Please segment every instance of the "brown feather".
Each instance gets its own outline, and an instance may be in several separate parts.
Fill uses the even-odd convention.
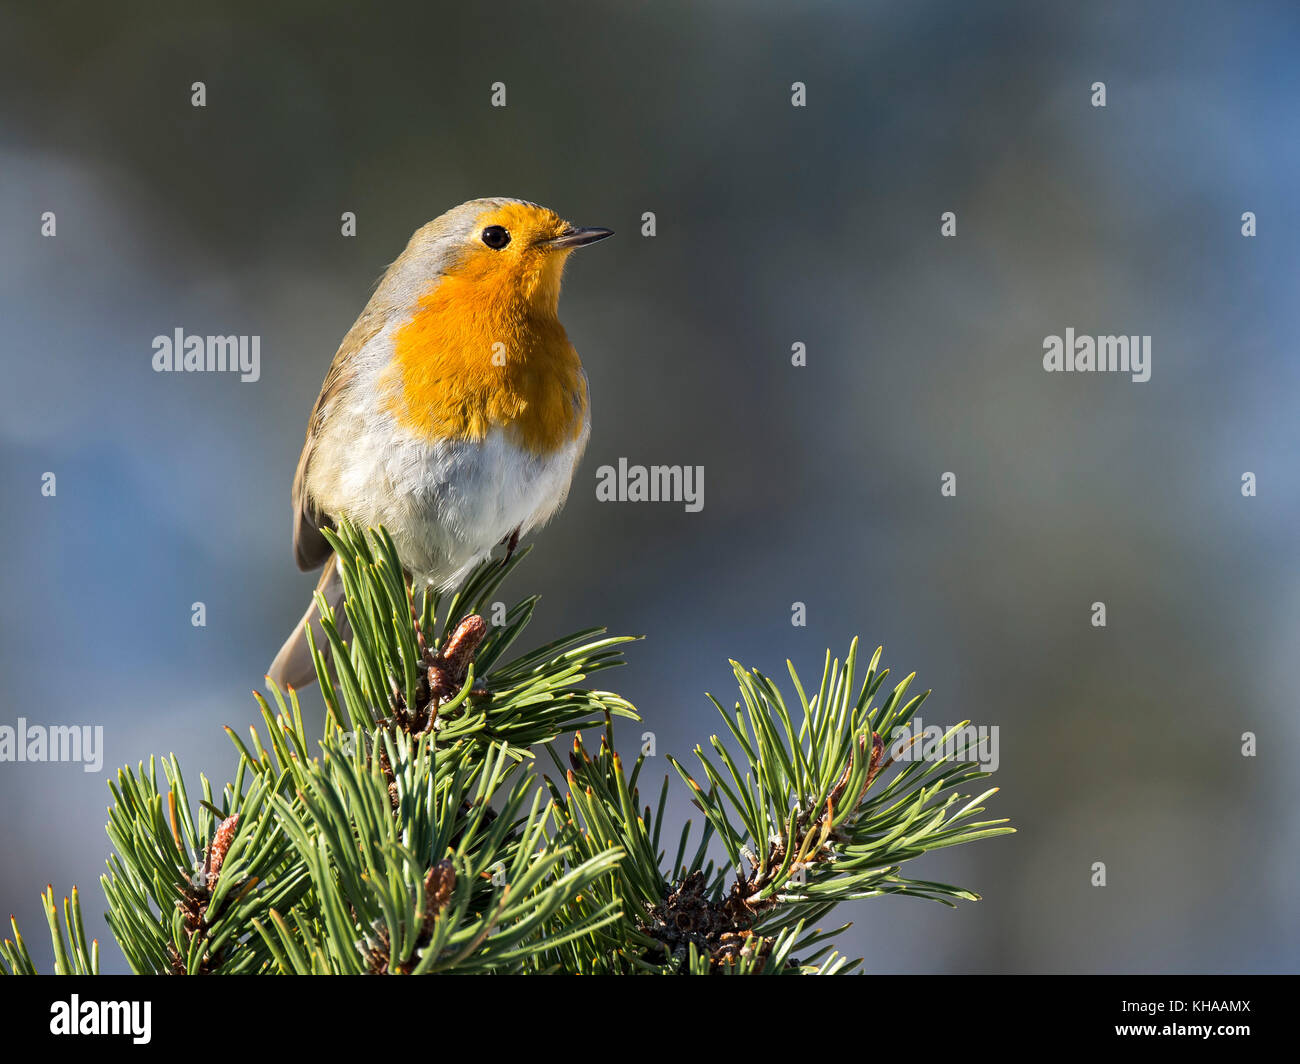
[[[283,690],[293,687],[299,690],[316,681],[315,668],[307,638],[307,628],[311,625],[316,646],[323,651],[333,670],[329,643],[320,624],[314,597],[303,616],[276,656],[266,675]],[[351,637],[351,630],[341,606],[344,598],[342,581],[336,564],[332,560],[322,572],[317,588],[336,613],[336,623],[341,637],[346,640]]]
[[[321,527],[333,528],[331,516],[318,510],[311,495],[308,482],[310,462],[314,452],[316,439],[334,401],[347,389],[355,374],[355,355],[383,328],[384,314],[373,303],[366,308],[345,337],[330,366],[310,417],[304,446],[296,469],[292,492],[294,519],[294,555],[298,567],[305,572],[318,567],[330,556],[331,548],[320,531]]]

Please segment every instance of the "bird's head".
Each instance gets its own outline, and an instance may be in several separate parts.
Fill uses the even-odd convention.
[[[525,309],[534,313],[553,316],[556,312],[564,263],[573,250],[612,235],[612,230],[574,226],[546,207],[516,199],[495,198],[467,201],[419,229],[392,272],[416,285],[433,283],[455,290],[467,311],[476,306],[492,311]]]

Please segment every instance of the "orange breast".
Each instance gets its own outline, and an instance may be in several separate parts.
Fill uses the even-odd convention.
[[[471,270],[442,278],[422,300],[414,317],[396,332],[393,359],[380,383],[400,424],[422,438],[482,441],[492,428],[502,428],[516,444],[539,456],[552,454],[580,436],[587,410],[587,391],[580,360],[557,317],[516,298],[518,284],[498,284],[492,272]]]

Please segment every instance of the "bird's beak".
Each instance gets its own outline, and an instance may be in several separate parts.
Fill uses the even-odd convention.
[[[558,236],[544,242],[546,247],[553,249],[571,249],[584,246],[604,239],[614,234],[611,229],[596,227],[576,227],[570,226]]]

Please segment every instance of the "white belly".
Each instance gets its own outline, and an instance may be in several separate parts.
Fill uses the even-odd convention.
[[[413,577],[443,588],[455,585],[500,542],[518,529],[522,535],[547,521],[563,504],[590,430],[586,423],[579,438],[551,455],[539,459],[513,444],[501,429],[493,429],[482,443],[430,443],[408,438],[396,443],[393,424],[354,423],[346,441],[335,435],[335,459],[312,467],[342,470],[341,475],[312,479],[312,492],[326,514],[345,515],[363,527],[383,524],[393,537],[399,556]]]

